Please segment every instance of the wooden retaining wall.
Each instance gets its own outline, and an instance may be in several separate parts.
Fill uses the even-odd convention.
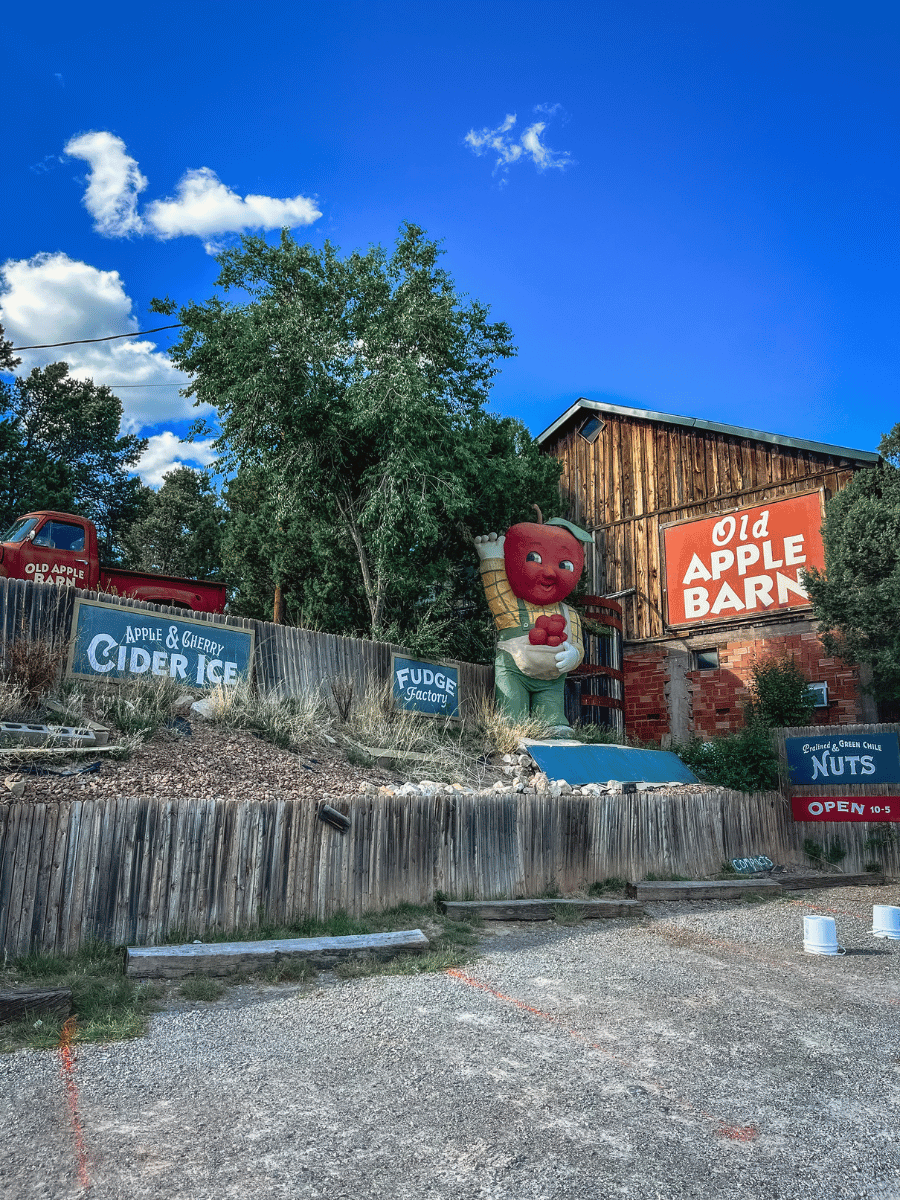
[[[387,684],[391,677],[391,654],[411,655],[403,647],[363,639],[340,636],[222,614],[195,613],[136,600],[63,586],[0,578],[0,643],[22,636],[46,637],[66,646],[70,637],[75,597],[81,597],[130,608],[255,631],[254,677],[259,687],[280,697],[328,696],[331,680],[351,680],[356,695],[362,695],[374,685]],[[463,710],[493,692],[493,666],[447,661],[459,670],[459,692]]]
[[[16,801],[0,806],[0,949],[12,956],[33,950],[68,952],[94,937],[115,944],[152,944],[179,930],[185,937],[343,910],[356,914],[401,903],[430,901],[437,890],[459,900],[538,896],[551,884],[569,893],[611,876],[640,879],[650,872],[697,877],[715,873],[728,858],[765,853],[777,863],[803,863],[803,837],[840,837],[849,852],[841,867],[852,874],[873,856],[864,844],[871,825],[793,824],[780,794],[709,793],[697,795],[648,793],[631,796],[514,796],[360,797],[334,803],[352,819],[346,836],[319,821],[310,801],[229,801],[105,799],[39,804]],[[883,861],[891,874],[900,871],[896,845]]]

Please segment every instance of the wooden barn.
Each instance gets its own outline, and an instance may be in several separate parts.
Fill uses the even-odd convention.
[[[861,689],[860,669],[825,654],[800,577],[803,567],[823,565],[821,527],[824,502],[847,484],[856,471],[872,468],[879,455],[697,419],[664,414],[581,398],[537,437],[541,446],[564,464],[561,485],[572,519],[594,534],[593,560],[588,566],[590,591],[621,605],[623,633],[620,689],[601,680],[599,690],[621,698],[626,731],[637,738],[660,739],[718,735],[740,727],[753,662],[786,654],[797,660],[817,692],[816,722],[825,725],[877,720],[874,704]],[[593,668],[612,679],[617,670]]]

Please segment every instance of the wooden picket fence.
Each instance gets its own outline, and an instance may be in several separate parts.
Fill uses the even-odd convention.
[[[411,652],[398,645],[340,636],[222,614],[190,613],[146,602],[62,586],[0,578],[0,643],[23,636],[49,639],[64,647],[70,639],[75,597],[81,597],[134,609],[255,631],[254,678],[260,689],[281,697],[328,696],[332,680],[350,681],[357,696],[372,688],[387,684],[391,677],[392,653],[407,655]],[[463,712],[493,690],[493,667],[450,660],[459,673],[459,693]]]
[[[568,894],[610,876],[640,879],[650,872],[698,877],[714,873],[730,858],[765,853],[777,863],[804,863],[803,837],[839,835],[849,851],[842,865],[847,872],[860,871],[871,854],[864,846],[869,825],[794,825],[780,794],[708,793],[702,794],[644,794],[601,797],[531,795],[406,797],[362,796],[334,803],[351,818],[345,836],[319,820],[315,802],[118,798],[39,804],[16,801],[0,806],[0,949],[12,956],[30,951],[69,952],[91,938],[115,944],[153,944],[177,932],[189,938],[311,915],[322,917],[341,910],[357,914],[405,902],[426,903],[439,891],[459,899],[534,897],[553,885]],[[896,846],[889,848],[886,869],[900,871]]]

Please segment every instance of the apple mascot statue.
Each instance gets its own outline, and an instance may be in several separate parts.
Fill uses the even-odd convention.
[[[505,535],[489,534],[474,538],[486,597],[498,631],[498,644],[495,662],[495,692],[499,709],[512,719],[534,716],[560,732],[569,728],[564,705],[565,674],[580,664],[584,656],[582,629],[578,612],[562,602],[578,584],[584,565],[584,543],[592,544],[591,535],[559,517],[546,522],[535,504],[539,522],[525,522],[510,526]]]

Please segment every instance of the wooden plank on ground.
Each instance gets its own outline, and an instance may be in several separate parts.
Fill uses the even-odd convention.
[[[606,919],[624,917],[636,917],[646,915],[643,906],[636,900],[599,899],[595,900],[541,898],[504,901],[489,901],[441,902],[441,908],[448,917],[455,920],[465,920],[473,916],[486,920],[506,921],[517,920],[551,920],[561,914],[577,913],[586,919]]]
[[[402,953],[423,953],[429,949],[429,940],[417,929],[375,934],[248,942],[198,943],[183,945],[147,947],[129,947],[126,956],[126,975],[148,978],[180,978],[192,975],[226,975],[251,971],[287,959],[309,961],[313,966],[328,967],[342,960],[357,957],[389,958]]]
[[[642,901],[709,900],[735,899],[750,894],[771,896],[781,894],[782,888],[778,882],[768,879],[757,879],[714,881],[643,881],[632,885],[636,899]]]
[[[51,1016],[66,1018],[70,1015],[72,1004],[71,989],[44,989],[24,988],[0,991],[0,1023],[18,1022],[36,1016],[40,1017]]]
[[[794,875],[777,878],[778,885],[785,891],[817,889],[821,888],[875,886],[882,885],[885,881],[884,874],[867,873],[856,875]]]

